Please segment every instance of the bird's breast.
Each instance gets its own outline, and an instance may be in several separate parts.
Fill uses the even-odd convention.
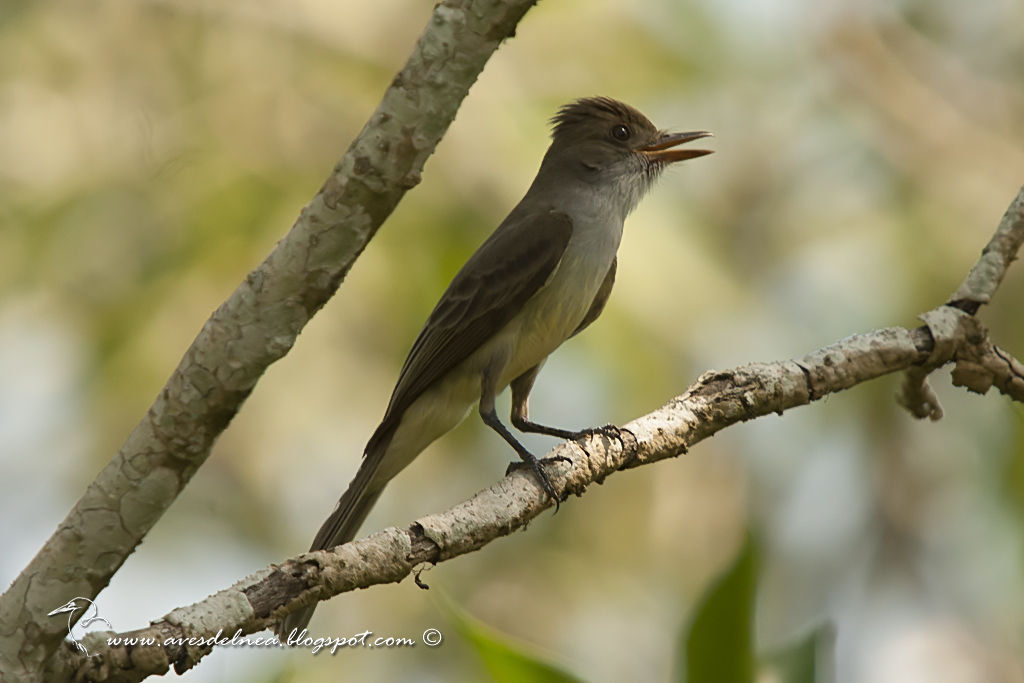
[[[548,282],[528,302],[504,332],[512,346],[511,358],[499,381],[499,388],[506,386],[512,380],[542,361],[575,332],[590,309],[614,259],[618,244],[618,235],[612,234],[606,240],[594,239],[589,235],[574,232],[573,238]],[[577,241],[577,236],[584,238]]]

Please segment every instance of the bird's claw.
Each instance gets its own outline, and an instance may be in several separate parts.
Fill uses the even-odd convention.
[[[622,430],[614,424],[606,424],[606,425],[584,429],[573,433],[572,439],[578,441],[585,438],[598,435],[604,436],[622,441]]]
[[[506,477],[514,471],[518,471],[529,468],[532,471],[536,471],[532,464],[530,462],[523,460],[510,462],[506,471]],[[564,462],[571,463],[571,459],[565,456],[552,456],[548,457],[535,459],[538,464],[543,463]]]
[[[566,462],[571,463],[571,459],[565,456],[552,456],[544,458],[535,458],[512,462],[508,466],[506,472],[506,477],[513,472],[525,469],[529,469],[534,474],[545,493],[555,504],[555,512],[557,513],[560,503],[560,498],[549,476],[544,470],[543,465],[558,462]]]

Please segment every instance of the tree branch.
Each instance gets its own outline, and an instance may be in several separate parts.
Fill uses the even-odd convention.
[[[981,256],[961,285],[952,296],[948,305],[960,308],[970,314],[975,314],[982,304],[989,303],[992,296],[1001,283],[1010,264],[1015,260],[1024,240],[1024,230],[1021,226],[1024,222],[1024,190],[1017,195],[1004,214],[994,235],[982,252]]]
[[[407,62],[386,91],[380,105],[311,202],[302,211],[294,226],[266,259],[210,317],[145,416],[118,453],[99,474],[48,541],[0,599],[0,678],[4,681],[38,681],[43,665],[58,648],[66,633],[66,624],[46,616],[51,609],[77,596],[96,597],[206,459],[216,438],[227,426],[268,366],[288,353],[302,328],[336,291],[351,266],[406,191],[417,184],[425,162],[449,126],[462,100],[490,57],[536,0],[448,0],[438,5]]]
[[[623,426],[620,439],[601,435],[557,446],[550,454],[567,458],[569,463],[553,463],[548,472],[563,494],[581,496],[588,486],[622,470],[674,457],[728,426],[809,403],[877,377],[905,370],[925,369],[919,378],[924,392],[900,391],[900,402],[909,407],[935,399],[923,381],[928,371],[955,361],[954,382],[983,394],[992,384],[1015,400],[1024,402],[1024,366],[991,343],[982,324],[962,309],[946,304],[921,316],[927,325],[911,330],[895,327],[850,337],[798,359],[769,363],[757,363],[724,372],[707,371],[687,391],[659,409]],[[255,633],[274,625],[289,612],[344,592],[405,579],[418,564],[441,562],[476,550],[523,527],[552,504],[529,472],[517,471],[447,512],[423,517],[404,529],[391,527],[369,537],[328,550],[307,553],[266,568],[201,602],[175,610],[147,628],[123,634],[92,633],[87,642],[95,656],[89,659],[69,646],[53,661],[52,680],[140,681],[149,675],[166,673],[172,665],[179,674],[193,666],[213,648],[164,645],[166,638],[205,638]],[[985,296],[988,302],[1024,240],[1024,187],[968,278],[970,297]],[[107,645],[107,637],[156,639],[153,646]],[[918,417],[933,414],[935,403]]]
[[[1009,266],[1015,259],[1024,242],[1024,187],[1005,212],[995,233],[983,250],[980,258],[945,306],[921,315],[933,340],[934,348],[927,362],[906,370],[896,401],[917,418],[941,419],[943,412],[936,395],[926,381],[930,373],[950,361],[958,363],[953,372],[954,385],[965,387],[976,393],[985,394],[993,384],[1003,393],[1018,401],[1024,396],[1024,378],[1020,364],[1007,353],[993,346],[982,323],[973,317],[983,304],[989,303],[1002,281]]]

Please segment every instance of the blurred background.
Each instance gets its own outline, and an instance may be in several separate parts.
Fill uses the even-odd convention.
[[[667,402],[705,370],[797,357],[848,335],[891,325],[916,326],[916,315],[944,302],[968,271],[1024,180],[1024,5],[1012,0],[630,0],[541,1],[486,67],[423,175],[286,358],[270,369],[195,479],[98,600],[102,615],[123,632],[207,595],[266,565],[304,550],[355,470],[364,444],[382,415],[408,347],[448,280],[527,189],[547,144],[547,118],[572,98],[602,93],[631,102],[663,128],[712,130],[714,155],[674,167],[626,224],[616,290],[602,319],[551,357],[530,404],[539,422],[574,428],[633,419]],[[0,584],[13,580],[138,422],[206,318],[286,232],[375,107],[430,16],[432,1],[4,1],[0,12]],[[189,681],[477,681],[490,675],[465,626],[471,621],[587,682],[678,679],[682,641],[701,597],[738,554],[748,527],[761,543],[755,623],[758,652],[775,651],[830,623],[827,653],[841,683],[1024,681],[1024,409],[997,395],[969,396],[940,371],[932,377],[947,414],[940,423],[915,422],[891,400],[899,377],[884,378],[804,408],[732,428],[676,460],[618,474],[512,536],[424,573],[429,592],[408,581],[344,596],[320,607],[311,627],[320,635],[412,637],[437,627],[446,637],[438,649],[339,650],[337,655],[221,648],[184,676]],[[474,417],[430,448],[392,484],[364,527],[364,534],[443,510],[497,480],[514,454]],[[1017,264],[982,317],[999,345],[1024,358],[1024,264]],[[525,442],[542,453],[555,443],[540,436]]]

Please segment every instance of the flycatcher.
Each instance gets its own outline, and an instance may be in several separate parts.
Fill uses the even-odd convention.
[[[365,447],[363,464],[312,542],[311,550],[327,549],[352,540],[387,483],[430,444],[461,422],[476,403],[482,420],[499,434],[532,470],[542,489],[557,503],[558,495],[542,464],[508,430],[495,413],[495,396],[509,385],[512,391],[511,423],[520,430],[575,440],[596,430],[573,431],[540,425],[528,420],[528,395],[547,357],[566,340],[588,327],[602,312],[612,289],[624,221],[668,164],[709,154],[711,150],[679,149],[680,144],[712,135],[707,132],[670,133],[659,130],[635,108],[608,97],[583,98],[560,108],[553,120],[552,142],[526,195],[459,271],[424,324],[404,364],[384,417]],[[296,630],[296,637],[311,620],[313,606],[290,614],[277,628],[282,641]]]

